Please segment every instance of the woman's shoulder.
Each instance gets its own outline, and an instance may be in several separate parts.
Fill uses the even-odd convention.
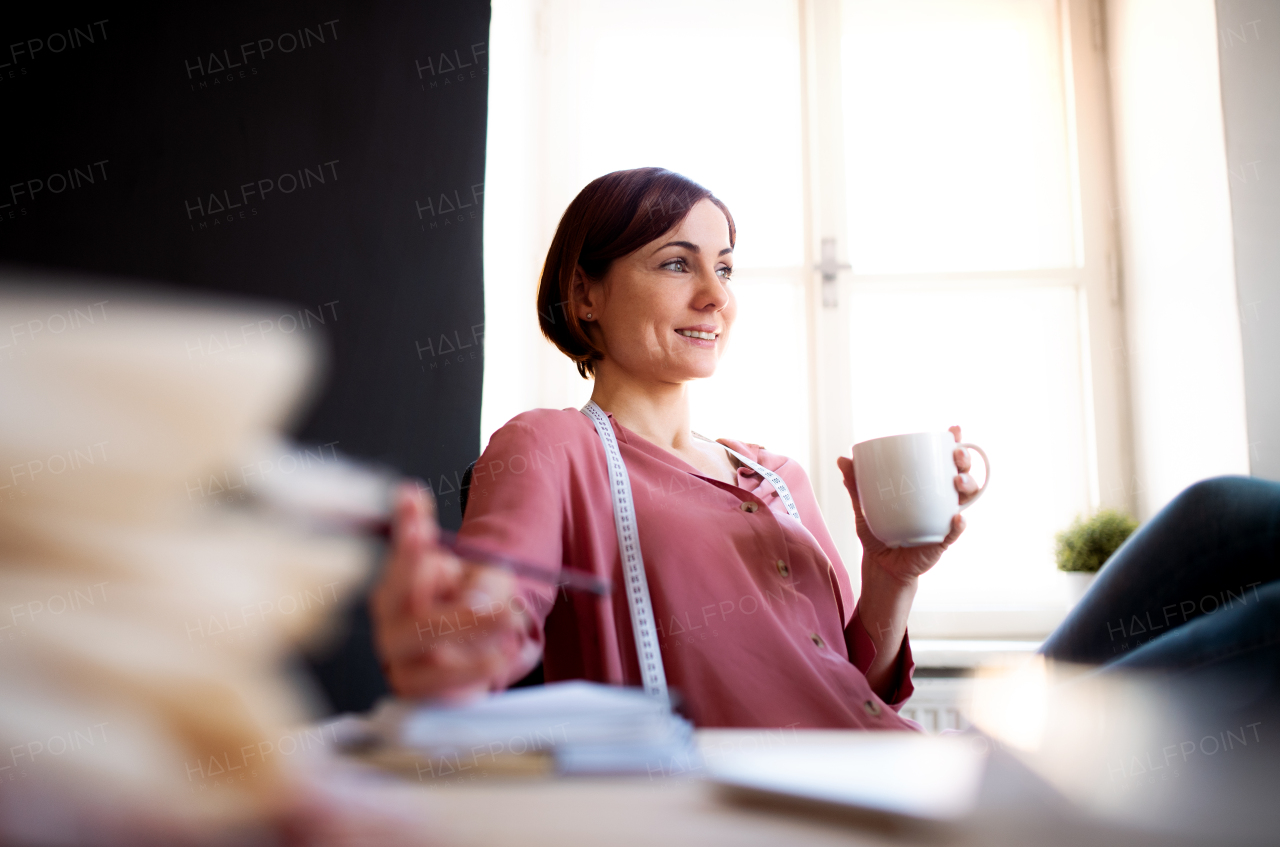
[[[490,438],[489,445],[534,442],[548,446],[567,447],[586,441],[588,436],[593,437],[595,432],[591,420],[579,410],[572,408],[559,409],[537,408],[518,414],[494,431]]]
[[[554,485],[554,480],[561,479],[575,467],[582,465],[592,446],[588,438],[596,438],[590,420],[576,409],[552,409],[540,408],[519,413],[493,432],[475,466],[477,475],[488,474],[491,481],[512,480],[516,478],[537,479],[541,484]],[[529,470],[539,471],[534,474],[525,474]]]

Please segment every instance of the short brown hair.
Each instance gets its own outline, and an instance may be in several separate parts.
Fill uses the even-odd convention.
[[[678,226],[697,203],[707,198],[723,211],[728,223],[731,247],[736,242],[736,226],[727,206],[704,187],[683,176],[663,168],[649,167],[613,172],[595,179],[583,188],[567,208],[557,228],[544,265],[537,298],[540,327],[545,336],[575,362],[582,378],[594,377],[595,365],[604,355],[588,338],[573,308],[573,280],[575,270],[580,267],[588,279],[597,280],[605,276],[613,260],[626,256]]]

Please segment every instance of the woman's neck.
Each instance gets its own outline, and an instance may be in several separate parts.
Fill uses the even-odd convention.
[[[625,375],[615,373],[607,366],[597,370],[591,399],[604,410],[612,415],[619,424],[665,449],[680,451],[692,444],[687,388],[685,384],[659,383],[642,383]]]

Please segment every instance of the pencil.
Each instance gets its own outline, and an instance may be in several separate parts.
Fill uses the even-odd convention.
[[[438,529],[438,543],[471,562],[506,569],[518,577],[532,579],[569,590],[584,592],[606,597],[612,595],[612,586],[609,581],[586,572],[562,567],[559,572],[553,572],[546,567],[529,563],[510,556],[482,550],[470,545],[453,531],[442,528]],[[370,527],[374,534],[390,539],[393,527],[389,521],[381,521]]]

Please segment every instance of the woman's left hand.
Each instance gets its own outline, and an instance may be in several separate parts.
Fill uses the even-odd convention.
[[[856,517],[857,533],[864,549],[864,564],[876,564],[888,574],[904,581],[912,581],[933,567],[947,548],[957,540],[966,527],[965,518],[959,513],[953,516],[949,533],[941,543],[914,547],[889,548],[871,532],[863,513],[857,491],[854,462],[850,457],[839,457],[838,465],[843,474],[845,485],[851,497]],[[974,498],[980,488],[970,474],[971,462],[967,449],[957,446],[953,454],[958,473],[953,479],[962,506]],[[957,443],[961,441],[960,426],[949,427]]]

